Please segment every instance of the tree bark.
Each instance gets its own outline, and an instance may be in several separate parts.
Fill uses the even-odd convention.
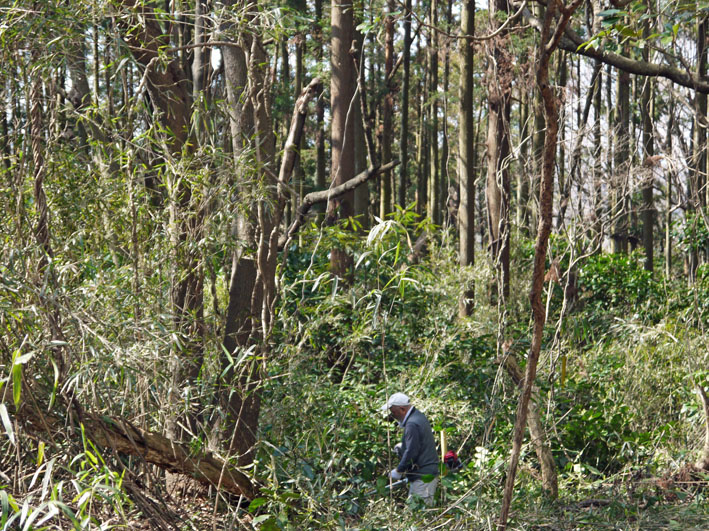
[[[522,84],[519,89],[520,95],[519,114],[520,148],[520,167],[517,173],[516,200],[516,220],[518,227],[525,235],[529,235],[529,194],[530,166],[528,160],[529,147],[531,143],[528,138],[530,129],[529,125],[530,117],[530,113],[529,92],[526,84]]]
[[[430,25],[429,29],[428,62],[429,83],[428,90],[430,106],[429,110],[428,131],[429,163],[428,168],[429,172],[428,185],[428,212],[432,221],[437,224],[441,224],[440,195],[439,150],[438,133],[438,84],[439,80],[438,65],[439,58],[438,53],[438,36],[437,32],[438,18],[438,0],[431,0],[429,17]]]
[[[569,19],[582,0],[576,0],[568,8],[562,4],[549,4],[545,13],[540,42],[540,56],[537,68],[537,85],[543,96],[546,130],[540,188],[539,222],[535,247],[532,285],[529,296],[533,314],[533,333],[524,382],[520,395],[516,414],[509,468],[506,479],[501,511],[497,529],[506,529],[514,486],[515,479],[528,413],[528,407],[536,374],[546,318],[542,295],[544,283],[546,254],[552,225],[553,181],[558,129],[558,99],[549,83],[549,63],[551,56],[558,45],[558,41]],[[556,20],[557,14],[561,16]]]
[[[664,253],[665,267],[664,269],[666,278],[671,278],[672,267],[672,240],[671,236],[672,212],[672,182],[674,177],[674,173],[671,168],[666,175],[667,180],[664,225],[664,240],[665,246]],[[668,114],[667,134],[665,145],[665,151],[672,154],[672,136],[674,129],[674,116],[675,104],[672,100],[669,105]]]
[[[382,163],[385,164],[392,160],[393,129],[394,95],[393,88],[394,50],[394,18],[393,14],[396,8],[393,0],[388,0],[387,5],[388,12],[385,21],[385,75],[386,83],[382,114]],[[393,211],[393,195],[392,180],[390,175],[382,175],[379,216],[382,220]]]
[[[535,450],[542,474],[542,487],[549,497],[555,500],[558,496],[558,482],[556,466],[542,422],[539,407],[540,399],[538,389],[533,387],[528,406],[528,413],[527,424],[530,434],[530,438]],[[512,353],[506,352],[503,360],[504,366],[510,377],[518,388],[522,389],[524,381],[524,374]]]
[[[509,246],[510,239],[509,214],[509,175],[508,168],[509,142],[509,127],[512,73],[509,60],[502,51],[507,42],[506,31],[492,41],[489,53],[487,77],[488,83],[488,95],[487,170],[486,193],[488,220],[489,247],[492,259],[498,271],[498,291],[505,301],[509,294],[510,251]],[[497,12],[508,12],[507,0],[494,0],[494,8],[490,12],[490,26],[493,31],[499,27],[496,17]]]
[[[349,111],[354,97],[355,78],[350,49],[354,36],[353,5],[351,0],[343,0],[332,5],[331,10],[331,128],[331,179],[334,186],[338,186],[354,177],[354,121]],[[327,215],[330,220],[350,218],[354,213],[354,191],[348,193],[328,203]],[[331,251],[331,272],[340,277],[345,277],[353,261],[344,249],[336,248]]]
[[[49,219],[49,208],[44,183],[47,172],[45,156],[46,147],[44,137],[45,126],[42,99],[42,85],[41,70],[35,70],[30,81],[28,107],[30,140],[31,144],[34,200],[37,218],[34,233],[36,242],[42,253],[37,264],[36,277],[44,286],[37,286],[39,305],[44,311],[47,321],[51,341],[66,345],[62,325],[62,317],[59,306],[54,302],[55,298],[56,279],[53,263],[54,254]],[[53,346],[51,350],[51,356],[56,362],[61,382],[66,378],[71,361],[68,350],[63,346]],[[39,52],[32,50],[33,64],[39,64]]]
[[[566,142],[565,133],[565,122],[563,116],[560,124],[559,161],[558,185],[559,193],[559,205],[557,226],[560,230],[564,224],[567,208],[570,200],[571,188],[571,172],[567,178],[566,169],[566,161],[565,146]],[[568,72],[567,57],[565,53],[556,54],[559,62],[559,85],[562,91],[566,91]]]
[[[77,418],[83,426],[85,435],[98,445],[116,452],[136,456],[167,471],[187,475],[203,484],[220,488],[234,495],[254,499],[258,494],[258,490],[248,477],[234,467],[209,453],[196,454],[188,445],[175,442],[157,433],[140,428],[125,419],[93,414],[82,409],[76,403],[72,403],[75,413],[68,418]],[[29,402],[22,405],[16,413],[16,417],[27,424],[32,431],[55,436],[66,432],[66,419],[34,408]]]
[[[616,126],[613,137],[615,141],[614,171],[611,175],[611,227],[612,253],[628,253],[629,224],[628,211],[626,207],[628,178],[630,163],[629,159],[630,153],[630,75],[624,71],[618,71],[617,82]]]
[[[406,199],[408,184],[409,116],[410,69],[411,47],[411,18],[412,0],[405,0],[403,26],[404,24],[404,35],[402,55],[403,55],[403,69],[401,111],[400,151],[401,165],[399,169],[398,204],[402,209],[406,207]]]
[[[474,36],[475,0],[465,0],[462,6],[461,17],[461,34],[462,38],[459,42],[460,49],[461,67],[459,92],[460,96],[459,119],[459,145],[458,174],[460,201],[458,213],[459,245],[459,261],[461,266],[472,266],[475,261],[475,178],[474,143],[475,139],[473,107],[474,69],[474,51],[472,39],[465,38]],[[461,317],[471,315],[474,303],[474,286],[465,286],[459,305],[459,313]]]
[[[428,205],[428,150],[427,113],[425,108],[423,102],[428,100],[429,95],[428,86],[428,81],[429,73],[427,68],[419,82],[419,93],[422,97],[417,98],[418,123],[417,150],[416,156],[417,162],[416,203],[416,213],[421,217],[426,216]]]
[[[653,84],[650,78],[645,78],[642,93],[641,107],[643,136],[644,160],[643,166],[648,167],[648,174],[642,188],[642,237],[645,254],[644,270],[652,272],[654,267],[654,229],[655,225],[654,192],[654,164],[652,160],[654,153],[653,118],[654,114],[653,93]]]
[[[320,87],[316,96],[316,131],[315,135],[316,153],[316,169],[315,190],[321,190],[325,189],[326,183],[326,162],[324,122],[325,106],[324,98],[322,96],[322,87]],[[319,64],[323,59],[323,36],[321,28],[322,16],[322,0],[315,0],[315,19],[313,37],[316,43],[316,58]]]
[[[361,99],[367,95],[362,91],[358,91],[352,106],[352,115],[354,135],[354,176],[367,169],[368,148],[367,129],[365,125],[367,118],[364,114],[366,107],[366,102]],[[369,185],[364,183],[354,189],[354,216],[358,221],[362,230],[366,231],[369,226]],[[355,29],[356,48],[357,52],[352,59],[358,64],[357,69],[360,74],[358,83],[360,87],[364,87],[364,74],[366,67],[365,40],[361,32]],[[386,185],[384,178],[381,182],[382,186]]]
[[[185,382],[195,379],[202,365],[203,353],[202,349],[204,329],[203,316],[203,274],[199,252],[187,243],[191,241],[201,241],[202,228],[202,210],[193,204],[192,191],[189,180],[170,174],[167,185],[171,191],[170,214],[171,237],[174,270],[170,296],[175,330],[183,344],[174,348],[172,373],[173,382],[171,399],[174,404],[180,403],[179,392]],[[145,70],[144,76],[151,103],[163,129],[168,132],[162,139],[168,149],[168,157],[181,158],[184,150],[188,153],[193,150],[195,142],[191,135],[192,96],[188,77],[177,59],[170,60],[165,66],[159,65],[160,48],[170,45],[169,35],[164,33],[156,16],[142,1],[124,0],[124,4],[132,15],[121,18],[119,24],[124,38],[135,59]],[[167,431],[170,437],[179,440],[182,436],[175,414],[170,415],[167,425]],[[188,423],[195,429],[196,419],[188,413]]]

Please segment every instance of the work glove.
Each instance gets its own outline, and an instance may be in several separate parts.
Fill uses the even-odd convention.
[[[391,479],[396,481],[402,479],[403,477],[403,473],[400,473],[397,469],[393,469],[389,474],[389,475]]]
[[[399,457],[401,457],[402,449],[402,443],[399,443],[395,445],[394,450],[395,454]]]

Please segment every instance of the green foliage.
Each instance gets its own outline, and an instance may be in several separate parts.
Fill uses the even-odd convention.
[[[679,248],[685,252],[697,252],[706,249],[709,245],[709,229],[701,213],[690,212],[686,213],[683,219],[679,222],[673,224],[672,231],[673,235],[677,240]]]
[[[613,310],[633,309],[652,298],[657,292],[658,288],[654,281],[651,273],[643,269],[637,255],[609,254],[598,254],[589,258],[579,271],[579,287],[584,301],[593,306],[597,310]]]
[[[659,16],[654,10],[649,10],[647,4],[640,0],[636,0],[625,5],[621,8],[609,8],[597,14],[601,20],[601,31],[582,44],[580,48],[602,47],[620,51],[630,46],[638,50],[650,47],[674,48],[682,31],[691,31],[691,25],[698,19],[704,16],[709,9],[708,5],[704,4],[700,5],[692,2],[666,4],[665,11]]]

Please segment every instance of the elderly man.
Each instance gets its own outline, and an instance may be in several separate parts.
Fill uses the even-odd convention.
[[[396,480],[402,479],[405,474],[409,480],[409,498],[416,496],[421,497],[428,507],[433,504],[435,491],[438,483],[439,462],[433,432],[425,415],[412,406],[408,396],[403,393],[398,392],[391,395],[381,411],[389,411],[394,418],[399,421],[399,425],[404,431],[399,453],[400,459],[398,466],[389,473],[391,479]],[[431,475],[436,476],[429,482],[425,482],[420,478],[424,475]]]

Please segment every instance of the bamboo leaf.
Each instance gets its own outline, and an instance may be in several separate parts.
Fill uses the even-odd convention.
[[[13,427],[6,407],[4,403],[0,403],[0,419],[1,419],[6,432],[12,444],[14,445],[16,444]]]

